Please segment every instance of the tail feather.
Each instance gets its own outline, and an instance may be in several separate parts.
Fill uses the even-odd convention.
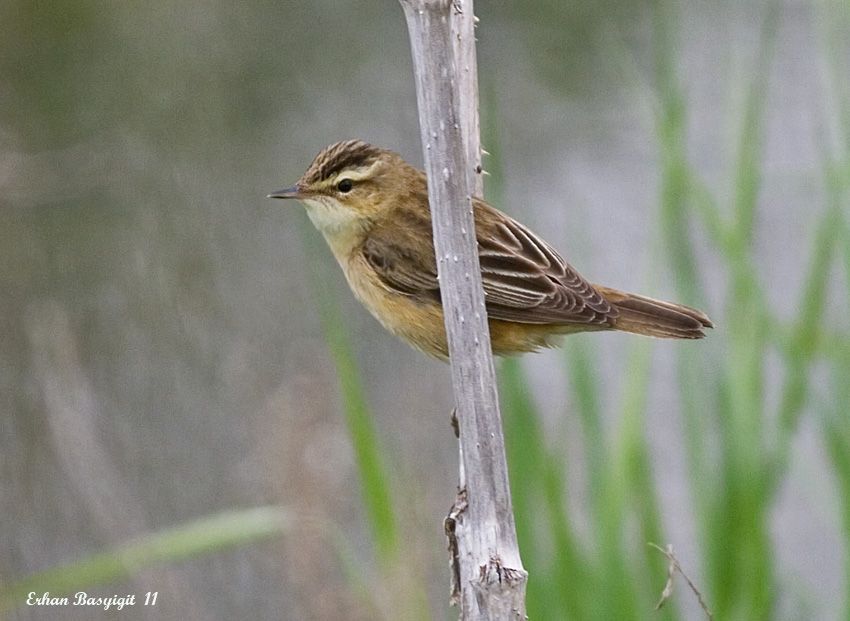
[[[696,309],[683,305],[662,301],[601,286],[594,286],[616,309],[619,315],[612,320],[612,327],[618,330],[651,336],[666,338],[696,339],[705,337],[703,328],[712,328],[713,324],[706,314]]]

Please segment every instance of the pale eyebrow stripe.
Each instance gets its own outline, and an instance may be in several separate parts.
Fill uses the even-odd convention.
[[[329,181],[335,182],[336,180],[347,179],[354,181],[358,181],[370,177],[376,168],[380,163],[380,161],[376,161],[368,166],[361,166],[340,171],[330,177]]]

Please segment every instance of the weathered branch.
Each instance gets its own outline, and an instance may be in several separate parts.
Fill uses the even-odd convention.
[[[478,123],[475,51],[472,0],[400,0],[406,16],[411,41],[422,141],[434,231],[435,246],[448,341],[459,427],[461,482],[457,501],[445,524],[460,591],[461,620],[525,619],[525,585],[527,576],[520,559],[511,502],[496,384],[480,271],[472,208],[472,195],[481,192],[480,144]]]

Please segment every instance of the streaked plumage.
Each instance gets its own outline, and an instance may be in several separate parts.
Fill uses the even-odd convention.
[[[326,238],[356,296],[385,327],[427,353],[446,359],[447,352],[425,175],[402,160],[397,154],[355,140],[334,144],[320,152],[295,187],[270,195],[279,198],[298,198],[305,203],[312,221]],[[553,337],[578,331],[619,330],[660,337],[701,338],[712,324],[704,313],[686,306],[656,300],[589,283],[547,243],[523,225],[477,198],[473,203],[484,291],[494,353],[503,355],[531,351],[554,344]]]
[[[356,140],[350,140],[337,143],[326,148],[317,155],[303,176],[301,182],[310,185],[323,181],[337,174],[343,170],[367,166],[377,160],[381,154],[381,149],[364,142]]]

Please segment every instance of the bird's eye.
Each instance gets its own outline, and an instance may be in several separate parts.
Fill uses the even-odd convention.
[[[346,178],[339,181],[337,185],[338,191],[342,193],[347,193],[352,190],[353,186],[352,180]]]

